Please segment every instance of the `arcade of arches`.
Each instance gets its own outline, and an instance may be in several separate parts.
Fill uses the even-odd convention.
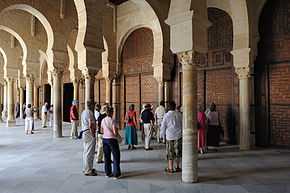
[[[76,0],[72,1],[58,0],[56,4],[50,0],[1,0],[0,5],[0,99],[2,116],[8,127],[15,125],[14,107],[17,102],[21,108],[24,103],[31,104],[39,109],[46,101],[54,105],[53,130],[54,138],[62,137],[62,122],[69,122],[69,109],[72,99],[80,100],[79,111],[84,109],[86,101],[93,100],[98,104],[109,103],[115,108],[115,118],[121,127],[125,112],[130,104],[135,104],[137,111],[140,112],[144,103],[151,103],[155,109],[161,99],[167,101],[174,100],[178,105],[182,105],[183,117],[183,141],[182,180],[186,182],[197,182],[197,143],[196,112],[199,107],[205,109],[213,102],[217,105],[224,133],[224,139],[227,144],[238,145],[242,151],[255,146],[290,146],[290,20],[290,2],[283,0],[222,0],[166,0],[162,1],[150,0],[94,0]],[[34,114],[35,120],[40,117],[38,111]]]

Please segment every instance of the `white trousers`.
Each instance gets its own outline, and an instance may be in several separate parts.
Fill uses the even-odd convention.
[[[78,136],[78,121],[76,120],[72,120],[71,122],[72,124],[71,133],[70,137],[71,135],[71,138],[77,138]]]
[[[47,125],[47,114],[43,113],[42,114],[42,127],[46,127]]]
[[[148,149],[150,147],[150,143],[153,131],[152,126],[150,123],[145,123],[144,126],[145,142],[145,149]]]
[[[104,157],[103,148],[103,134],[98,134],[97,137],[98,135],[97,139],[98,137],[97,142],[97,156],[96,161],[98,162],[103,161],[103,155]]]
[[[83,154],[83,169],[84,173],[88,173],[92,171],[93,167],[94,158],[96,142],[96,138],[92,136],[91,132],[88,130],[83,133],[83,145],[84,149]]]
[[[26,117],[25,122],[25,131],[27,132],[32,130],[33,128],[33,121],[34,121],[32,117]]]

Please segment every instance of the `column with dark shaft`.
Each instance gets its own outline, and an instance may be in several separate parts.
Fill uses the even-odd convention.
[[[59,71],[53,71],[53,133],[55,138],[58,138],[62,137],[62,77],[63,73]]]

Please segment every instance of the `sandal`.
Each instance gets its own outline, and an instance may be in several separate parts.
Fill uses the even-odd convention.
[[[176,169],[175,167],[175,172],[181,172],[183,170],[181,168],[177,167]]]
[[[170,173],[174,173],[174,170],[173,169],[165,168],[165,172]]]

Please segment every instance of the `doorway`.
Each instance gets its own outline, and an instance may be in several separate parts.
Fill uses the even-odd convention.
[[[70,109],[73,99],[73,90],[74,92],[73,84],[71,83],[65,83],[63,87],[63,121],[66,122],[70,122]]]

